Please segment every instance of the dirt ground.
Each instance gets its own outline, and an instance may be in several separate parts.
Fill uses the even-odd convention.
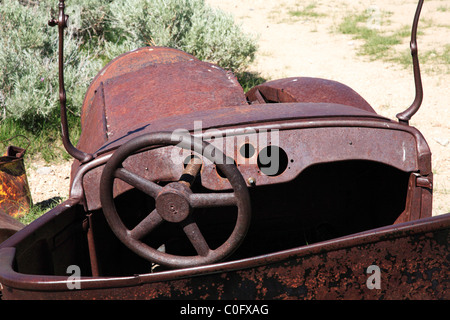
[[[321,1],[267,0],[205,0],[209,4],[232,14],[245,31],[257,37],[259,48],[254,62],[249,66],[249,71],[257,73],[268,80],[293,76],[303,76],[325,78],[341,82],[351,87],[367,100],[379,114],[395,120],[395,115],[410,106],[414,98],[414,82],[411,68],[405,68],[398,63],[379,60],[371,61],[370,57],[357,54],[363,41],[335,31],[345,15],[361,13],[369,9],[373,14],[372,24],[374,28],[394,30],[411,25],[417,1],[403,0],[356,1],[352,0]],[[421,62],[424,98],[422,107],[409,123],[421,131],[430,145],[433,155],[434,190],[433,215],[450,212],[450,68],[439,60],[430,58]],[[444,47],[450,43],[450,2],[442,1],[426,1],[422,10],[418,36],[419,52],[434,52],[428,57],[435,57],[440,55]],[[57,197],[64,199],[68,197],[69,185],[70,163],[49,164],[42,161],[33,161],[27,165],[27,173],[34,203]],[[399,52],[409,49],[409,40],[406,36],[404,43],[395,47]]]

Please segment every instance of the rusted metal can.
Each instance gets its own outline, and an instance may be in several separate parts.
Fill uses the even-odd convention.
[[[20,136],[27,140],[28,140],[28,144],[26,148],[23,148],[11,145],[7,147],[6,152],[0,158],[0,210],[15,218],[19,218],[25,215],[29,210],[32,202],[31,195],[24,164],[23,158],[30,141],[25,136]],[[9,141],[19,136],[16,136],[2,142]]]

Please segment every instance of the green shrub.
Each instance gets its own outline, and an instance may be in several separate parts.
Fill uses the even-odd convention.
[[[114,53],[109,59],[118,53],[114,51],[127,51],[141,46],[154,45],[172,47],[188,52],[200,59],[215,63],[226,69],[230,69],[236,71],[246,66],[253,60],[256,49],[254,39],[243,33],[240,27],[235,25],[233,17],[221,11],[213,9],[205,4],[204,0],[155,0],[151,1],[135,0],[125,0],[121,1],[112,1],[110,8],[110,22],[106,37],[109,41],[107,53]]]
[[[57,30],[48,27],[47,22],[50,16],[50,5],[43,0],[41,5],[25,6],[14,0],[3,0],[0,6],[0,64],[0,91],[2,114],[3,118],[10,117],[18,121],[31,129],[39,125],[39,123],[46,120],[54,110],[58,108],[58,65],[57,61],[58,35]],[[83,42],[81,37],[69,32],[65,40],[65,61],[66,89],[69,93],[67,102],[70,112],[77,114],[81,105],[84,93],[92,77],[101,66],[100,61],[87,50],[80,51]]]
[[[241,71],[253,60],[256,48],[254,39],[243,33],[240,27],[235,25],[231,16],[211,8],[202,0],[75,0],[66,2],[66,12],[69,16],[70,24],[65,37],[65,84],[69,112],[78,116],[86,90],[95,74],[110,60],[120,54],[143,46],[152,45],[174,47],[190,53],[201,59],[216,63],[222,67],[237,72]],[[41,127],[40,123],[54,117],[59,107],[58,94],[58,65],[57,61],[58,35],[57,29],[48,27],[47,22],[51,16],[50,11],[57,9],[58,0],[23,1],[13,0],[0,0],[0,119],[11,118],[28,128]]]

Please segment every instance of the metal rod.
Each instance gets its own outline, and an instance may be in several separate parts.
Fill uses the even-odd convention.
[[[97,255],[95,242],[94,237],[93,224],[92,213],[88,213],[90,214],[87,214],[87,237],[88,241],[89,255],[90,259],[92,276],[96,277],[100,275]]]
[[[423,90],[420,71],[418,56],[418,49],[417,42],[416,38],[419,18],[423,3],[423,0],[419,0],[414,19],[411,34],[411,40],[410,45],[413,64],[413,68],[415,84],[415,98],[411,106],[406,110],[396,115],[400,123],[408,124],[408,123],[411,118],[419,109],[421,105],[423,98]]]
[[[184,184],[190,188],[193,184],[196,177],[201,168],[202,164],[201,160],[197,157],[193,156],[189,161],[184,170],[179,180],[180,183]]]
[[[61,125],[61,129],[63,144],[67,152],[73,157],[83,163],[87,162],[93,158],[93,156],[82,151],[73,146],[70,140],[69,133],[67,118],[66,99],[66,94],[64,84],[64,30],[67,26],[68,16],[64,12],[65,5],[64,0],[59,0],[59,15],[58,20],[54,19],[49,20],[48,23],[49,26],[53,27],[57,25],[59,30],[59,91],[60,107]]]

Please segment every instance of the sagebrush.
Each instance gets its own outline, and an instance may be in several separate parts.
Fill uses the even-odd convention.
[[[70,17],[70,24],[65,37],[65,81],[68,111],[78,116],[88,85],[97,72],[109,61],[120,54],[144,46],[152,45],[173,47],[195,55],[199,59],[216,63],[222,67],[237,72],[241,71],[253,60],[256,49],[255,38],[244,33],[231,16],[210,7],[201,0],[80,0],[78,1],[66,1],[66,12]],[[0,0],[0,119],[11,118],[29,127],[39,126],[40,122],[47,120],[56,114],[59,106],[58,95],[58,66],[57,62],[58,34],[56,28],[50,28],[47,24],[53,10],[57,8],[58,0],[42,0],[38,1],[24,0]]]

